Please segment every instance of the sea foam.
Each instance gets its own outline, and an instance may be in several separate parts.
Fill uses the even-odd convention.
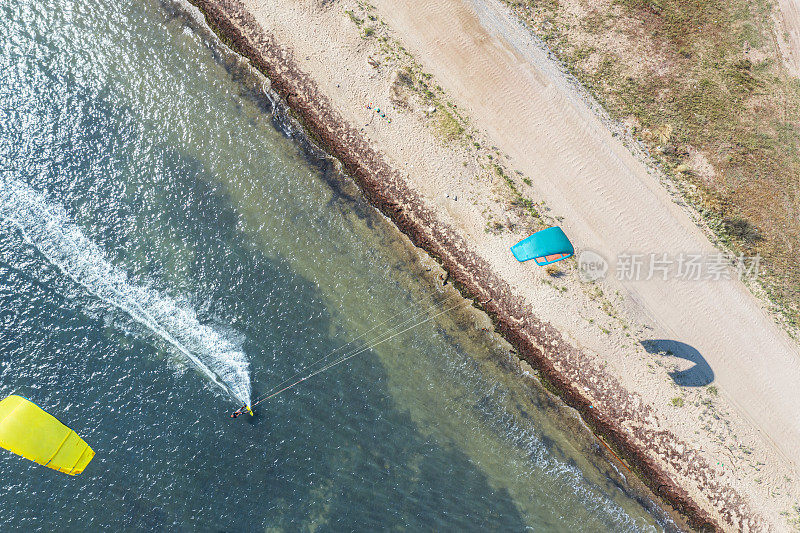
[[[239,342],[234,342],[211,327],[200,323],[194,310],[151,288],[132,283],[124,271],[110,263],[101,249],[93,242],[71,221],[63,206],[50,200],[23,182],[3,177],[0,181],[0,220],[17,228],[27,242],[35,248],[64,274],[106,303],[125,312],[133,319],[167,342],[208,377],[213,382],[241,402],[249,405],[251,392],[248,360]]]

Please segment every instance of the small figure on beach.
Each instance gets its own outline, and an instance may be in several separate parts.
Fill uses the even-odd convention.
[[[373,106],[373,102],[369,102],[371,103],[366,104],[365,108],[371,111],[374,110],[376,114],[387,121],[387,123],[391,123],[391,118],[386,116],[385,112],[382,112],[380,108],[376,106]],[[368,126],[372,121],[373,115],[372,115],[369,122],[364,126]]]

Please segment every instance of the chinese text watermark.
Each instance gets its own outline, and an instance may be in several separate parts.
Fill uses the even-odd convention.
[[[720,252],[710,253],[680,253],[672,255],[667,253],[638,253],[628,252],[619,254],[612,265],[599,253],[589,250],[583,250],[579,256],[578,261],[580,275],[586,282],[604,278],[611,272],[621,281],[673,280],[692,281],[716,281],[736,279],[743,280],[753,280],[758,277],[760,265],[760,256],[734,256]]]

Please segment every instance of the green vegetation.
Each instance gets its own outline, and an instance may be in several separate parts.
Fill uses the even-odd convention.
[[[613,116],[624,124],[673,178],[688,201],[699,210],[721,243],[736,253],[762,256],[761,282],[771,300],[780,306],[789,326],[800,326],[800,269],[796,268],[797,243],[800,239],[800,128],[800,83],[788,77],[781,66],[769,0],[601,0],[588,6],[578,0],[506,0]]]
[[[449,142],[459,139],[465,133],[465,128],[461,121],[443,105],[437,105],[436,124],[438,130],[444,139]]]
[[[675,397],[671,399],[670,404],[675,407],[683,407],[685,403],[683,398],[679,397]]]
[[[364,20],[361,19],[356,16],[351,10],[347,10],[346,12],[351,20],[352,21],[358,26],[360,26],[363,24]]]
[[[800,531],[800,504],[795,504],[791,512],[786,512],[782,513],[787,519],[787,524],[795,531]]]
[[[502,233],[505,227],[502,223],[498,222],[494,222],[488,221],[485,231],[492,234],[498,235]]]
[[[511,202],[512,206],[516,207],[521,209],[534,218],[540,219],[540,215],[536,209],[533,201],[523,196],[516,185],[514,181],[499,164],[493,163],[494,172],[506,183],[512,194],[513,198]]]

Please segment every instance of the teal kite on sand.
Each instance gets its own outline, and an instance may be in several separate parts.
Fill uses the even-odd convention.
[[[550,264],[570,257],[574,254],[574,250],[573,246],[563,231],[560,227],[550,227],[532,234],[511,247],[512,253],[517,260],[522,262],[533,259],[537,265],[542,266]]]

